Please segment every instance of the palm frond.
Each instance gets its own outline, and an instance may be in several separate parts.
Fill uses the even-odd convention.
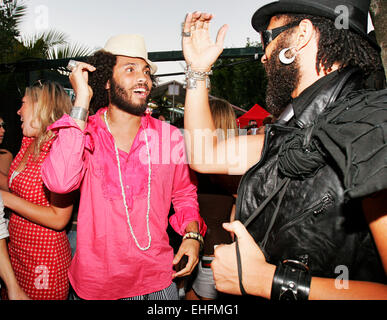
[[[17,2],[19,1],[16,0],[12,1],[12,15],[15,20],[15,25],[18,27],[22,21],[27,12],[27,7],[24,3],[23,1],[21,2]]]
[[[88,56],[90,55],[95,51],[84,45],[76,43],[72,43],[74,44],[69,44],[55,47],[48,51],[47,59],[57,59],[70,58]]]
[[[62,32],[54,30],[49,30],[49,31],[41,33],[41,37],[47,45],[48,47],[52,47],[60,45],[63,45],[68,43],[66,34]]]
[[[21,42],[27,47],[33,47],[37,42],[42,41],[45,45],[48,48],[56,46],[61,45],[67,44],[67,35],[62,32],[61,32],[54,30],[51,30],[39,33],[38,33],[31,36],[22,36],[21,38]]]
[[[22,20],[26,13],[27,8],[24,4],[20,4],[17,0],[2,0],[0,3],[0,27],[2,33],[7,32],[13,33],[14,38],[18,36],[20,32],[18,28]]]

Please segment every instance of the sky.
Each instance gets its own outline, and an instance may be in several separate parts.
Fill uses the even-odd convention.
[[[138,33],[144,36],[148,52],[165,51],[176,51],[181,50],[181,25],[187,13],[197,11],[208,12],[215,15],[210,30],[213,39],[215,40],[217,32],[223,24],[229,24],[229,29],[225,41],[224,48],[231,48],[245,47],[247,40],[257,41],[259,37],[251,25],[251,18],[254,12],[261,6],[272,1],[268,0],[169,0],[147,0],[143,1],[123,0],[112,0],[108,1],[94,0],[24,0],[27,7],[27,13],[20,27],[22,36],[30,36],[37,33],[53,29],[65,33],[68,37],[69,42],[85,45],[92,49],[98,49],[103,47],[109,37],[124,33]],[[185,65],[184,61],[178,62],[158,62],[158,74],[182,72]],[[161,83],[175,79],[182,82],[183,76],[177,77],[164,77],[160,79]]]

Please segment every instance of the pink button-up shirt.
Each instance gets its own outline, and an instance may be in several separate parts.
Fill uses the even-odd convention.
[[[200,232],[204,235],[206,227],[199,213],[195,186],[191,181],[187,164],[183,137],[177,128],[148,116],[141,117],[141,126],[134,140],[129,153],[119,150],[123,186],[125,191],[130,220],[134,234],[142,248],[148,245],[147,223],[146,219],[148,192],[148,158],[144,133],[146,132],[149,143],[151,162],[151,185],[149,223],[151,239],[150,249],[142,252],[136,245],[130,231],[124,205],[113,138],[101,117],[106,108],[102,108],[96,115],[89,117],[86,129],[82,132],[70,116],[65,115],[49,128],[58,135],[42,168],[43,181],[50,190],[57,193],[67,193],[80,188],[81,195],[78,216],[76,252],[70,267],[69,274],[70,281],[77,294],[84,299],[116,299],[146,294],[164,289],[172,283],[172,270],[173,250],[170,246],[167,231],[169,210],[172,201],[176,213],[170,217],[169,222],[176,232],[183,234],[188,223],[192,221],[199,221]]]

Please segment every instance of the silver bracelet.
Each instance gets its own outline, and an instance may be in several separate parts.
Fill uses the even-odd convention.
[[[197,87],[197,81],[206,81],[206,88],[210,90],[210,80],[209,76],[213,74],[212,69],[208,72],[193,71],[190,65],[187,65],[187,66],[185,70],[185,79],[184,88],[191,89],[196,89]]]
[[[70,115],[73,119],[82,120],[80,121],[85,121],[87,118],[88,114],[88,110],[82,107],[74,106],[71,110]]]
[[[198,232],[187,232],[183,237],[183,239],[181,240],[190,239],[197,240],[200,244],[200,252],[203,248],[204,244],[204,240],[202,235]]]

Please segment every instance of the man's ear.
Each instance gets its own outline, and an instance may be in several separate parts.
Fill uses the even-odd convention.
[[[299,51],[308,45],[312,39],[313,39],[316,34],[316,31],[314,26],[310,20],[309,19],[305,19],[300,22],[299,27],[299,28],[296,40],[296,45],[297,51]]]

